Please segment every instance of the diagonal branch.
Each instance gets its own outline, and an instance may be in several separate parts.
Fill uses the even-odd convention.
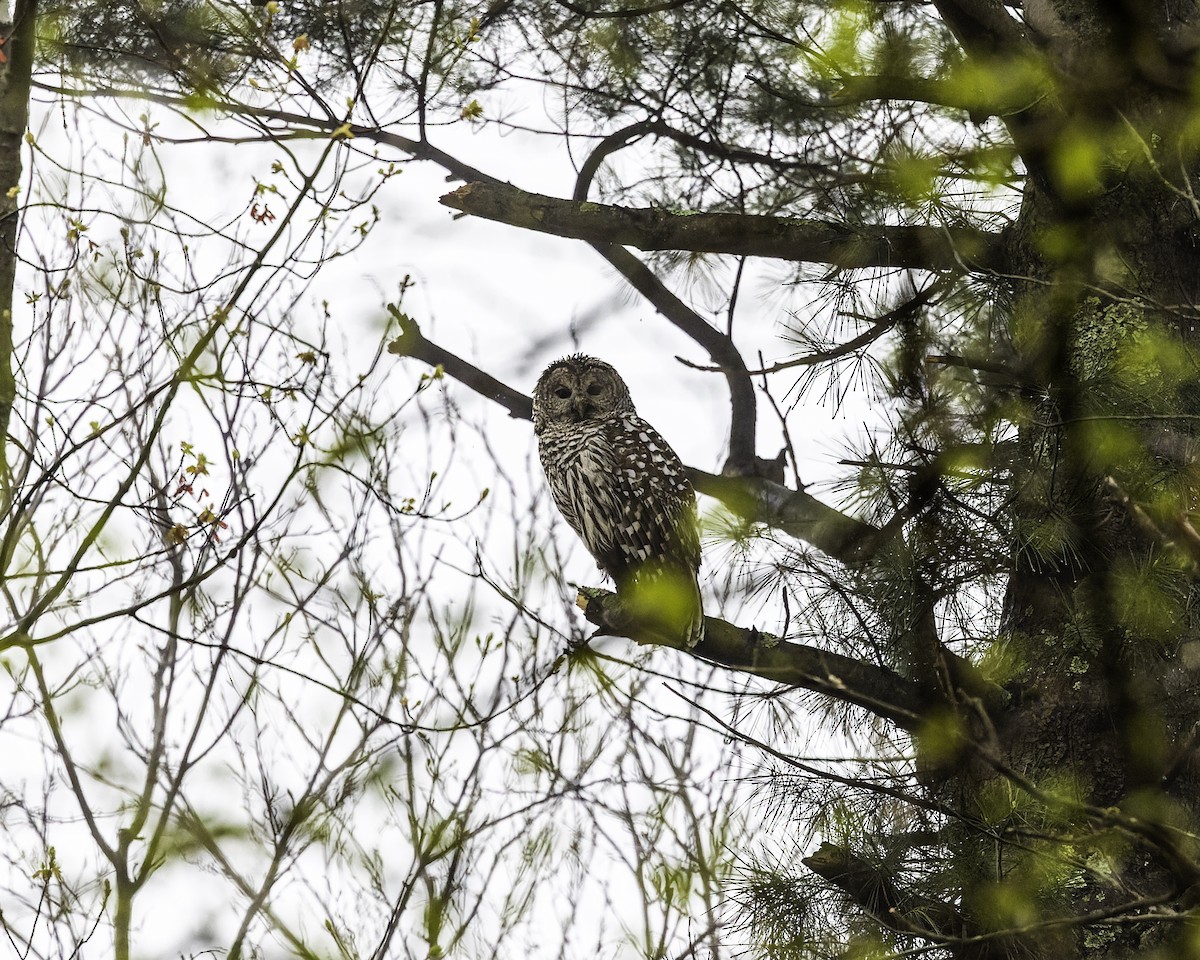
[[[687,473],[698,491],[718,500],[745,520],[771,526],[808,543],[829,556],[846,564],[857,565],[869,560],[878,548],[881,531],[871,525],[843,514],[805,493],[760,477],[719,476],[689,467]],[[532,402],[527,395],[510,387],[478,368],[425,338],[414,321],[389,304],[389,311],[401,322],[401,335],[388,344],[388,353],[420,360],[432,366],[440,366],[447,375],[505,408],[513,418],[532,420]]]
[[[849,566],[860,566],[874,557],[882,544],[883,531],[826,505],[802,490],[794,490],[784,485],[762,477],[739,477],[719,476],[688,467],[688,476],[698,491],[719,501],[741,518],[754,523],[762,523],[809,544],[828,556]]]
[[[506,408],[510,416],[517,419],[532,420],[532,401],[530,397],[515,390],[452,353],[426,339],[415,322],[391,303],[386,308],[400,326],[400,335],[388,344],[388,352],[397,356],[417,359],[434,368],[440,367],[444,373],[468,386],[476,392]]]
[[[949,287],[951,278],[943,274],[895,307],[875,319],[867,330],[849,340],[835,346],[748,371],[751,375],[766,375],[797,367],[813,366],[842,358],[853,354],[877,341],[902,321],[911,319],[919,309],[929,304],[943,291]],[[695,369],[711,371],[718,368],[705,368],[677,356],[680,362]],[[856,319],[867,319],[860,315],[850,314]]]
[[[655,274],[640,260],[621,246],[605,243],[592,243],[593,247],[668,320],[706,351],[714,364],[724,372],[730,392],[731,406],[728,461],[723,472],[739,476],[752,476],[758,473],[755,446],[757,418],[755,394],[743,360],[731,339],[710,324],[669,290]]]
[[[1004,269],[1004,234],[962,227],[893,226],[889,225],[856,226],[806,219],[730,213],[676,212],[658,208],[635,208],[553,198],[495,182],[472,182],[442,197],[439,202],[463,213],[522,228],[597,244],[616,244],[646,250],[682,250],[825,263],[842,269],[884,267],[948,270],[996,271]]]

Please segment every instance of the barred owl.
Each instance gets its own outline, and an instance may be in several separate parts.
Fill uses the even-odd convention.
[[[700,560],[695,494],[677,455],[653,428],[637,415],[626,385],[612,365],[578,353],[554,362],[542,374],[535,389],[533,411],[541,461],[555,504],[603,570],[616,584],[618,596],[647,612],[691,648],[703,637],[704,622],[697,576]]]

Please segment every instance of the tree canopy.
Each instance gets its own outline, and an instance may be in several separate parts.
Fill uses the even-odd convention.
[[[1197,286],[1200,7],[1192,0],[848,0],[838,3],[689,0],[256,2],[17,2],[2,34],[0,288],[0,559],[4,565],[0,755],[21,758],[0,776],[5,938],[17,957],[137,953],[373,957],[463,955],[1051,958],[1190,957],[1200,952],[1200,775]],[[632,391],[722,399],[720,422],[655,423],[668,439],[702,431],[712,458],[687,464],[704,506],[706,637],[690,652],[624,612],[589,570],[531,466],[530,389],[537,368],[582,341],[590,352],[656,372]],[[422,306],[421,260],[449,259],[466,289],[526,243],[545,288],[581,240],[595,251],[595,287],[632,290],[644,325],[619,330],[629,313],[530,331],[500,305],[449,325]],[[424,214],[446,210],[434,237],[411,230],[405,270],[378,236],[405,236],[399,193],[416,189]],[[869,424],[813,453],[801,441],[821,400]],[[498,259],[454,257],[459,237],[487,220]],[[519,347],[505,357],[475,349],[471,333],[499,330]],[[363,311],[346,266],[373,275],[368,318]]]

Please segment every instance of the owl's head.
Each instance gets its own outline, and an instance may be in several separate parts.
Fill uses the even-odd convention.
[[[580,354],[576,354],[562,358],[549,365],[541,375],[534,392],[534,431],[539,433],[549,424],[572,424],[592,420],[602,420],[610,416],[635,412],[627,386],[614,368],[601,360]]]

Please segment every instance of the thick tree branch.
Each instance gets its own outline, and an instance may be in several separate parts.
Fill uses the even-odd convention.
[[[854,704],[907,730],[915,730],[919,725],[923,709],[928,706],[917,685],[891,670],[810,646],[782,642],[753,628],[743,628],[713,617],[705,617],[705,638],[691,652],[700,658],[729,669],[751,674],[772,681],[815,691],[841,701]],[[580,593],[579,604],[586,618],[606,635],[624,637],[643,644],[673,646],[671,640],[658,635],[650,628],[631,619],[614,594],[607,591],[589,589]]]
[[[991,116],[1002,116],[1028,106],[1029,98],[1021,89],[1000,88],[979,83],[970,87],[958,82],[894,75],[863,75],[840,78],[841,87],[831,99],[831,106],[881,100],[904,100],[963,110],[976,119]]]
[[[646,250],[684,250],[824,263],[840,268],[889,267],[940,270],[996,271],[1004,269],[1003,235],[963,227],[887,226],[856,227],[814,220],[729,213],[674,212],[656,208],[634,208],[559,199],[531,193],[506,184],[472,182],[442,197],[440,202],[460,212],[530,230],[601,244],[616,244]]]
[[[999,4],[991,0],[933,0],[933,4],[943,19],[969,53],[979,53],[998,54],[1009,57],[1032,51],[1032,46],[1020,23]]]
[[[735,477],[719,476],[688,467],[688,475],[697,490],[718,500],[741,518],[777,529],[811,545],[823,553],[849,566],[859,566],[874,557],[880,544],[881,530],[824,504],[802,490],[793,490],[783,485],[761,477]]]

